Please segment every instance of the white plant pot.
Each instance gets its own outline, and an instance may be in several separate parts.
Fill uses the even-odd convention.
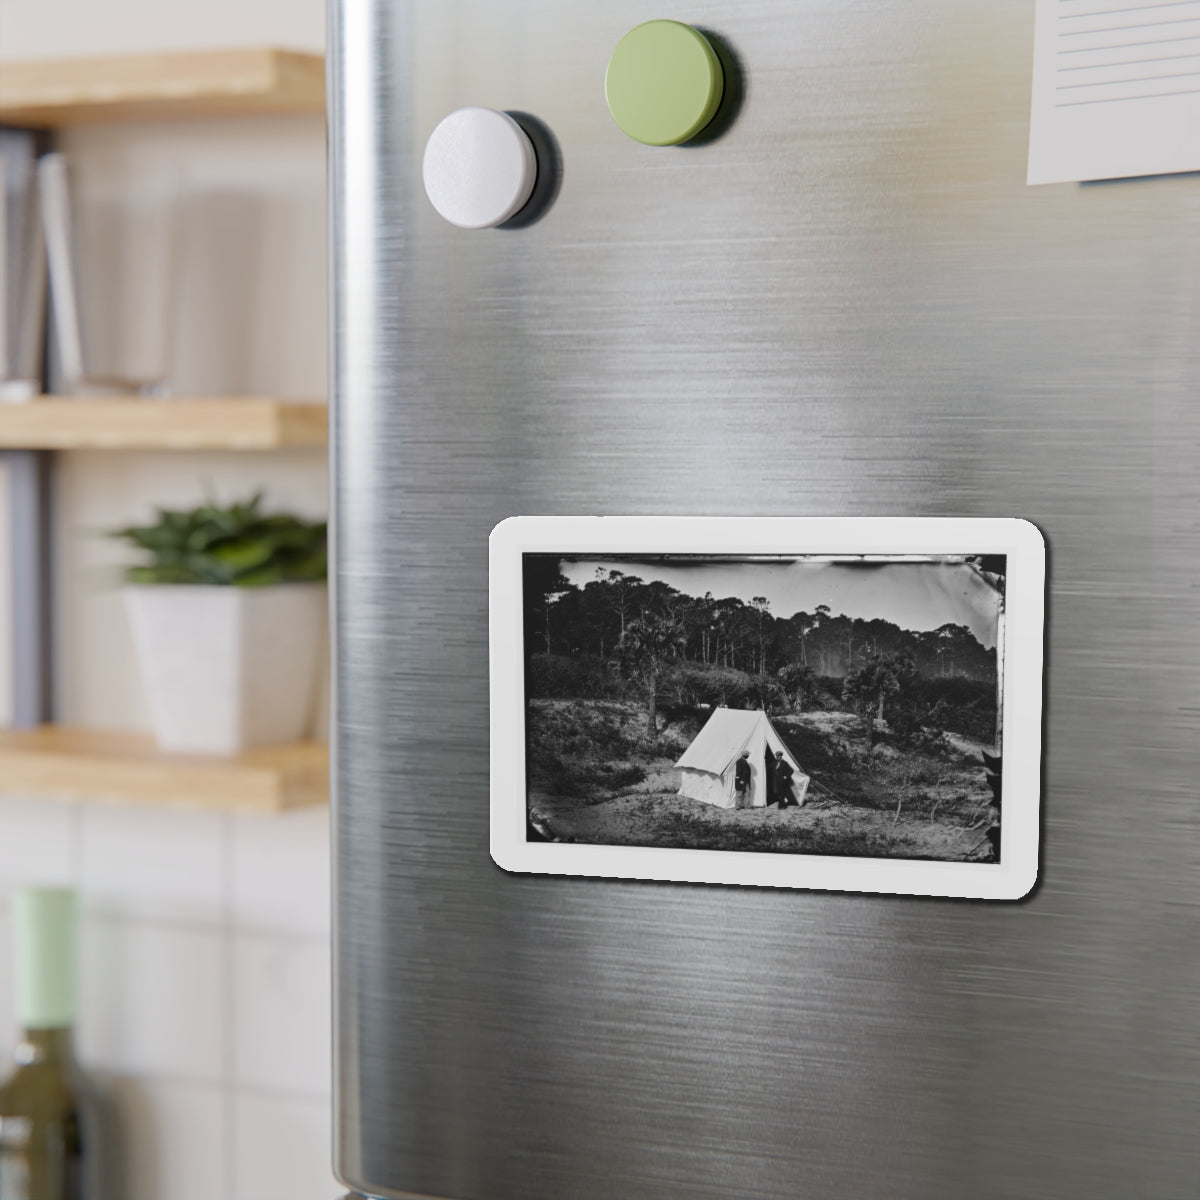
[[[311,733],[320,665],[324,658],[326,588],[321,584],[292,584],[260,588],[165,584],[129,586],[125,589],[127,610],[156,738],[162,750],[181,753],[228,755],[250,747],[299,740]]]

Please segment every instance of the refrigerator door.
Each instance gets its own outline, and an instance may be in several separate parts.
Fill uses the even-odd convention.
[[[879,0],[871,5],[715,0],[650,9],[632,0],[333,0],[331,29],[336,593],[336,1122],[339,1177],[362,1195],[545,1200],[779,1200],[1184,1197],[1200,1191],[1200,953],[1200,866],[1196,442],[1200,439],[1200,204],[1194,175],[1093,186],[1025,187],[1033,9],[978,0]],[[487,535],[510,514],[1019,515],[1043,528],[1051,555],[1042,881],[1029,901],[1008,905],[505,875],[488,858]],[[444,115],[469,104],[534,115],[554,135],[562,185],[544,218],[521,229],[464,231],[439,218],[421,187],[424,142]],[[698,145],[658,149],[626,138],[605,109],[607,56],[629,28],[652,17],[673,17],[717,34],[734,62],[734,119]]]

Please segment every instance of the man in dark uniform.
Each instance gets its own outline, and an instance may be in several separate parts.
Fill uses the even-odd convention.
[[[752,770],[749,760],[749,750],[744,750],[735,765],[735,808],[741,809],[751,807],[752,803]]]
[[[794,770],[790,763],[785,759],[783,751],[777,751],[774,769],[775,790],[780,811],[790,806],[798,806],[793,784]]]

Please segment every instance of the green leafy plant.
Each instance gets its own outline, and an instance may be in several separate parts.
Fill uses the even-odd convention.
[[[248,587],[287,583],[324,581],[327,573],[327,527],[325,522],[307,522],[291,514],[263,514],[261,492],[246,502],[223,507],[211,503],[186,511],[158,510],[158,520],[152,525],[127,527],[113,532],[111,536],[128,542],[151,555],[151,563],[129,567],[123,577],[132,584],[195,584]]]

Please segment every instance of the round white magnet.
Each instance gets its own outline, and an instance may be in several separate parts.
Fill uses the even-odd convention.
[[[499,226],[514,216],[528,201],[537,177],[537,160],[533,145],[521,126],[506,113],[482,107],[466,107],[451,113],[440,122],[429,137],[423,157],[423,181],[428,198],[439,214],[451,223],[462,228],[479,229]]]

